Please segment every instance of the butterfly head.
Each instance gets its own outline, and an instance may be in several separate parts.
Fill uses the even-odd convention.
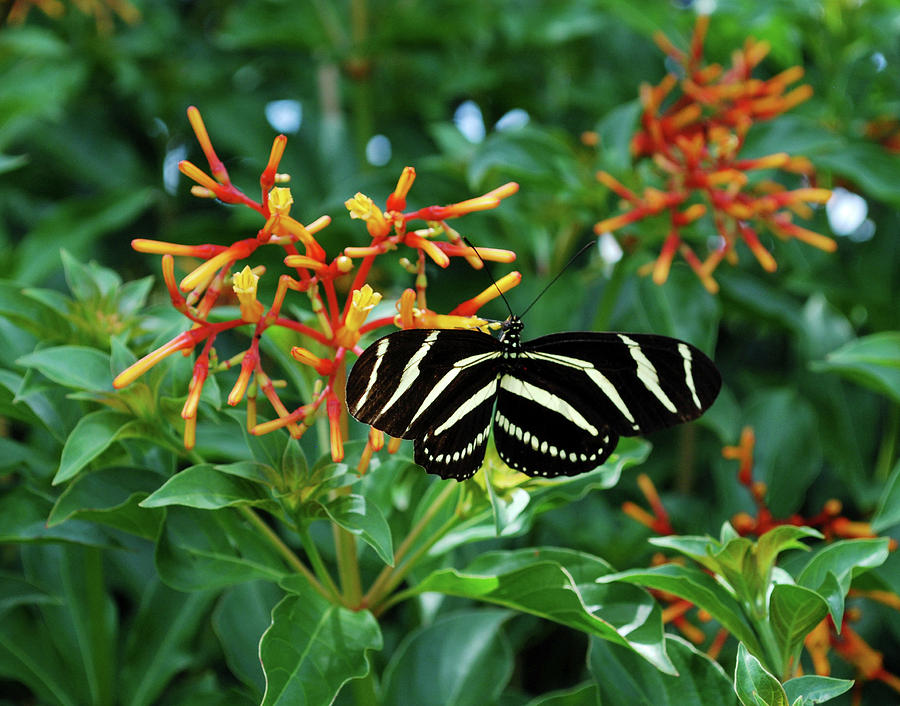
[[[502,325],[503,332],[500,339],[508,348],[517,349],[521,347],[521,333],[524,327],[523,323],[519,317],[515,315],[511,315]]]

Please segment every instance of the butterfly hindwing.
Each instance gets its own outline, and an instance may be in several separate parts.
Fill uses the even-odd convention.
[[[578,382],[576,374],[565,371],[562,376],[545,377],[542,373],[560,373],[555,367],[536,365],[529,361],[514,372],[508,372],[501,377],[497,407],[494,417],[494,440],[499,456],[511,468],[533,476],[577,475],[594,469],[606,460],[617,444],[619,436],[588,410],[579,411],[572,403],[574,396],[568,382]]]

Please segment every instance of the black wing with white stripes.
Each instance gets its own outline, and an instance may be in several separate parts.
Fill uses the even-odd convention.
[[[499,455],[507,465],[526,474],[550,477],[583,473],[600,466],[614,450],[620,436],[642,434],[697,418],[714,402],[722,382],[711,360],[690,344],[658,335],[575,332],[550,335],[524,343],[520,341],[521,321],[512,316],[502,339],[469,330],[411,330],[395,332],[377,341],[362,354],[352,370],[347,385],[347,405],[352,416],[395,437],[415,439],[415,460],[429,472],[460,481],[472,476],[481,466],[491,426]]]

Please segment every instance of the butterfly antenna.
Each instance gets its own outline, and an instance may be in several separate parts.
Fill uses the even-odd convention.
[[[462,238],[466,245],[472,249],[477,257],[481,262],[489,278],[500,295],[510,314],[510,316],[513,316],[512,309],[501,288],[498,286],[487,265],[475,246],[465,237]]]
[[[592,240],[581,247],[560,270],[553,278],[540,292],[531,303],[518,317],[522,319],[525,315],[546,292],[562,275],[582,254],[595,245],[596,241]]]

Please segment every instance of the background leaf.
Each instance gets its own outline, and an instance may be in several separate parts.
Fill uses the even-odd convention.
[[[494,702],[501,694],[513,671],[512,651],[501,630],[502,625],[513,615],[508,611],[489,609],[453,613],[439,617],[435,622],[410,634],[394,653],[392,660],[385,672],[383,688],[385,704],[399,705],[413,703],[425,706],[467,706]]]
[[[311,589],[299,589],[282,599],[272,611],[272,620],[260,643],[259,652],[266,678],[266,690],[262,705],[287,704],[300,706],[331,702],[347,681],[367,675],[370,669],[369,652],[382,648],[382,637],[376,621],[368,611],[351,611],[329,603]]]
[[[628,651],[612,643],[591,638],[589,667],[601,696],[602,703],[648,706],[727,706],[737,703],[730,679],[718,664],[679,636],[666,635],[666,650],[678,675],[663,673]]]

